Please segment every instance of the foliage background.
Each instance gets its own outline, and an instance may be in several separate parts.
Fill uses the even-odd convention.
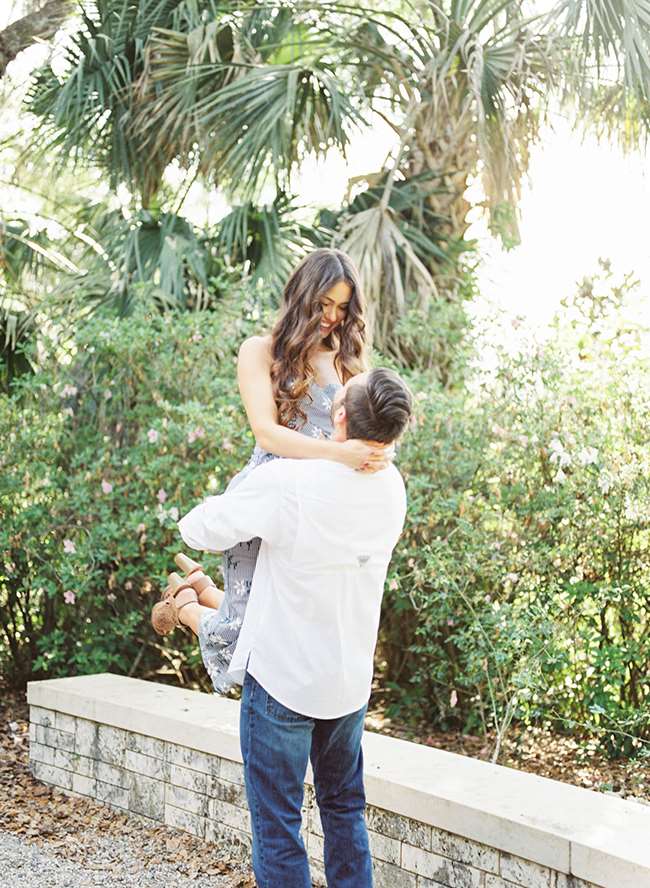
[[[32,678],[108,670],[208,688],[194,640],[179,633],[160,641],[147,618],[178,545],[175,520],[205,494],[218,491],[243,464],[253,443],[235,388],[235,359],[242,339],[271,325],[283,282],[299,257],[316,245],[340,245],[356,258],[369,298],[376,364],[392,364],[410,380],[418,413],[397,457],[408,486],[410,514],[385,587],[374,695],[402,723],[495,734],[494,761],[511,723],[549,725],[615,755],[647,756],[650,745],[648,332],[628,320],[640,298],[632,278],[615,281],[607,262],[566,301],[549,338],[512,343],[471,323],[480,255],[467,234],[469,213],[483,209],[506,247],[517,244],[520,184],[552,98],[586,128],[618,139],[633,151],[647,138],[650,75],[640,3],[597,0],[602,15],[585,19],[582,0],[564,0],[539,17],[530,3],[471,0],[465,3],[322,4],[317,20],[308,3],[216,3],[211,0],[100,0],[85,4],[51,56],[13,94],[9,83],[0,152],[8,194],[34,197],[35,213],[21,213],[9,203],[0,215],[0,433],[3,443],[0,497],[0,664],[4,678],[19,687]],[[345,146],[375,116],[390,124],[398,147],[377,172],[352,180],[340,207],[305,208],[291,189],[303,159]],[[230,210],[214,224],[196,225],[184,213],[185,198],[196,181],[222,195]],[[483,182],[480,199],[466,190],[472,177]]]

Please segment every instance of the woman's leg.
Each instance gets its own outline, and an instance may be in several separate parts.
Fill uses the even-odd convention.
[[[215,586],[211,586],[198,594],[198,598],[199,604],[207,608],[214,609],[219,609],[224,599],[224,591]]]
[[[204,614],[211,614],[215,611],[212,606],[207,606],[198,602],[191,602],[181,607],[178,612],[178,616],[181,623],[187,626],[198,636],[199,632],[199,624],[201,619]],[[199,600],[203,599],[202,595]]]

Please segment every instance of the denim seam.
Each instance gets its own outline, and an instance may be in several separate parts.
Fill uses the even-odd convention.
[[[269,888],[266,865],[264,857],[260,815],[259,808],[254,793],[251,793],[251,800],[249,800],[249,808],[251,808],[251,814],[255,821],[258,840],[258,853],[262,875],[263,884],[259,888]],[[254,730],[255,710],[253,703],[255,691],[259,686],[253,678],[250,689],[248,702],[250,713],[247,753],[249,764],[251,760],[251,753],[250,749],[251,739]],[[252,807],[250,803],[252,799],[254,803]]]

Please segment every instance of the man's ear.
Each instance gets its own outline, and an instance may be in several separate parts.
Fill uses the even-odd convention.
[[[347,415],[345,405],[342,403],[335,411],[333,417],[333,423],[340,425],[345,423],[347,419]]]

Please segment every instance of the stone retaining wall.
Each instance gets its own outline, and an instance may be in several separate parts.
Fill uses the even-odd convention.
[[[35,777],[68,792],[90,797],[114,807],[228,846],[229,851],[247,860],[250,856],[250,826],[243,779],[243,765],[233,757],[197,748],[214,744],[207,735],[189,745],[169,739],[170,729],[159,730],[157,736],[128,728],[124,718],[108,705],[80,705],[79,695],[70,697],[70,705],[62,704],[61,694],[52,695],[51,705],[47,707],[46,681],[30,684],[30,701],[37,698],[40,705],[30,704],[30,766]],[[603,888],[650,888],[650,866],[630,870],[639,876],[630,882],[623,867],[620,880],[613,881],[604,870],[602,882],[589,881],[570,874],[571,860],[565,871],[539,861],[539,841],[530,841],[530,858],[506,848],[521,847],[521,841],[513,839],[517,824],[502,823],[503,840],[493,844],[477,841],[472,829],[460,834],[403,813],[404,804],[383,807],[372,803],[373,776],[366,776],[368,795],[367,819],[376,888]],[[323,866],[323,835],[311,781],[305,784],[302,831],[316,885],[325,885]],[[431,799],[431,813],[445,808],[444,800]],[[111,721],[122,721],[123,727],[97,719],[101,709]],[[212,698],[215,705],[237,703]],[[371,734],[364,734],[364,753],[367,759],[366,744]],[[502,772],[513,770],[479,763]],[[584,791],[586,800],[599,794]],[[521,806],[526,807],[527,797],[522,793]],[[112,675],[119,682],[135,681]],[[403,793],[407,800],[411,791],[406,786]],[[472,817],[468,812],[467,823],[472,825]],[[463,764],[463,756],[452,756]],[[77,713],[85,707],[87,716]],[[83,679],[57,680],[79,682]],[[181,692],[187,696],[198,692]],[[434,754],[442,751],[426,749]]]

